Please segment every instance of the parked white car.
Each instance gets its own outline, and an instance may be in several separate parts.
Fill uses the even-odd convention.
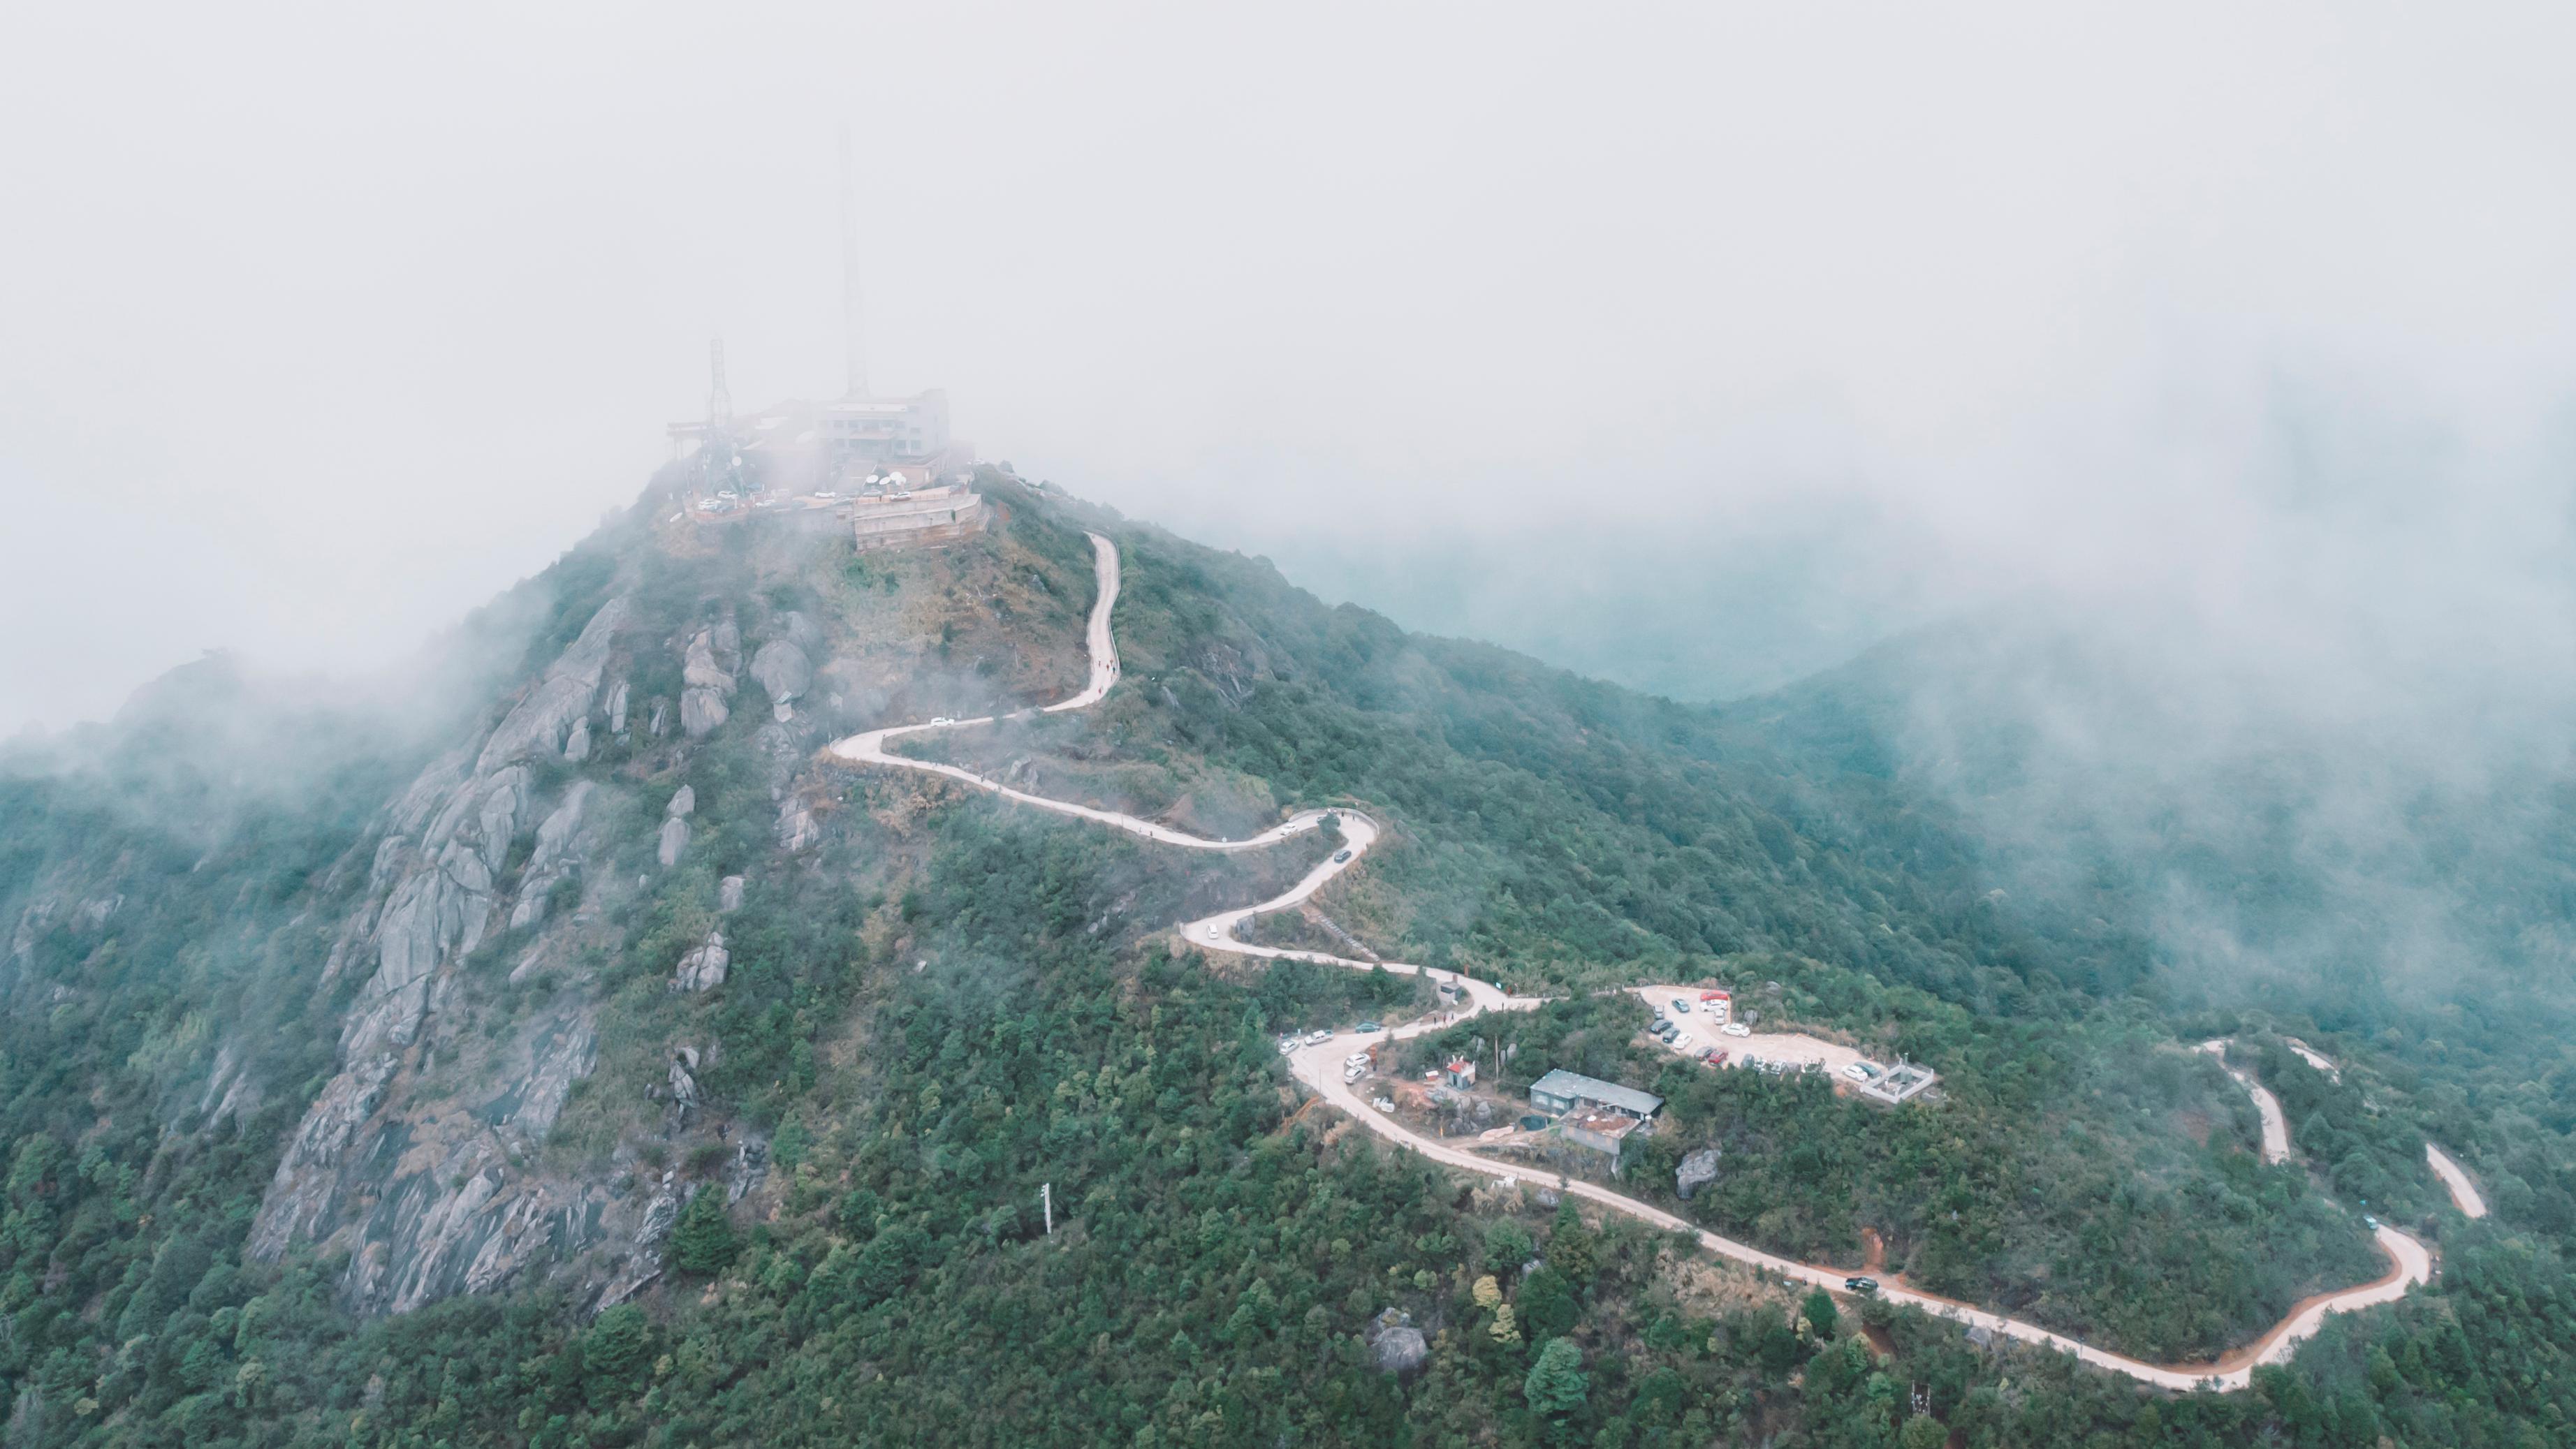
[[[1689,1032],[1683,1032],[1675,1035],[1672,1039],[1670,1044],[1676,1051],[1686,1051],[1693,1045],[1694,1037]]]
[[[1738,1022],[1729,1022],[1720,1029],[1726,1035],[1734,1037],[1749,1037],[1752,1033],[1750,1027]]]
[[[1344,1078],[1346,1084],[1357,1082],[1367,1074],[1367,1068],[1363,1065],[1349,1065],[1345,1067]]]
[[[1329,1040],[1331,1035],[1330,1031],[1318,1029],[1308,1033],[1305,1038],[1307,1045],[1320,1044]]]
[[[1872,1080],[1873,1074],[1861,1063],[1850,1063],[1843,1068],[1843,1075],[1857,1082],[1866,1083]]]
[[[1345,1066],[1367,1067],[1371,1060],[1370,1053],[1364,1051],[1351,1054],[1345,1060]]]

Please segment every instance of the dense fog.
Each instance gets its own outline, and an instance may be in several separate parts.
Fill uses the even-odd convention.
[[[147,26],[69,11],[14,16],[0,173],[26,222],[0,241],[0,481],[13,509],[0,585],[19,619],[0,701],[10,729],[103,717],[144,678],[220,646],[256,671],[400,682],[425,640],[561,550],[666,456],[662,425],[703,411],[707,339],[725,337],[742,405],[838,389],[837,128],[856,139],[868,356],[881,389],[943,386],[983,456],[1280,566],[1316,591],[1684,700],[1744,699],[1919,636],[1941,640],[1889,721],[1908,766],[2022,838],[2050,826],[2233,834],[2248,760],[2302,759],[2293,808],[2348,862],[2423,788],[2479,794],[2558,771],[2576,668],[2569,524],[2576,338],[2575,104],[2557,78],[2569,21],[2548,9],[2201,11],[2079,20],[2036,5],[1963,18],[1820,6],[1785,15],[1683,8],[1592,24],[1549,10],[1213,16],[1184,9],[764,12],[718,29],[677,13],[203,16],[173,7]],[[1999,729],[2016,741],[2012,791],[1954,763]]]
[[[21,629],[0,698],[9,725],[100,716],[148,674],[221,646],[288,668],[381,661],[550,558],[663,456],[662,424],[703,410],[707,338],[726,337],[740,402],[838,388],[835,127],[859,143],[870,354],[880,387],[944,386],[985,455],[1247,552],[1426,628],[1491,635],[1682,697],[1717,697],[1794,678],[1885,632],[2041,586],[2183,594],[2204,611],[2364,612],[2500,630],[2564,530],[2565,386],[2576,341],[2566,17],[2548,7],[2200,9],[2080,19],[2041,5],[1917,17],[1862,7],[1632,12],[1607,23],[1540,7],[1410,13],[1331,7],[1271,18],[1155,6],[1078,14],[1037,7],[765,9],[719,26],[682,11],[445,9],[430,17],[29,9],[10,17],[0,167],[18,221],[0,245],[0,484],[13,508],[4,584]],[[2312,526],[2359,579],[2269,576]]]

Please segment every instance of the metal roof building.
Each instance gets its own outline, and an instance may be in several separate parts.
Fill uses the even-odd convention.
[[[1653,1094],[1556,1068],[1535,1082],[1530,1087],[1530,1099],[1533,1105],[1552,1112],[1566,1112],[1581,1103],[1590,1103],[1641,1119],[1654,1116],[1664,1104],[1664,1099]]]

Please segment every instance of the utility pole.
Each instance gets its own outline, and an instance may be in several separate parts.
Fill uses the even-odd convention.
[[[1052,1236],[1051,1183],[1042,1184],[1041,1191],[1042,1210],[1045,1218],[1045,1228],[1047,1236]]]

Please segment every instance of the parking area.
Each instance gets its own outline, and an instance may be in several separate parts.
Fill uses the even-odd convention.
[[[1754,1063],[1780,1063],[1789,1071],[1812,1067],[1840,1076],[1844,1067],[1865,1060],[1857,1049],[1798,1033],[1751,1031],[1742,1036],[1730,1035],[1703,1008],[1701,987],[1648,986],[1633,989],[1660,1016],[1680,1023],[1680,1031],[1673,1039],[1659,1041],[1665,1050],[1696,1058],[1712,1045],[1726,1053],[1722,1066],[1739,1067]],[[1675,1014],[1672,1004],[1677,998],[1691,1002],[1691,1010]]]

